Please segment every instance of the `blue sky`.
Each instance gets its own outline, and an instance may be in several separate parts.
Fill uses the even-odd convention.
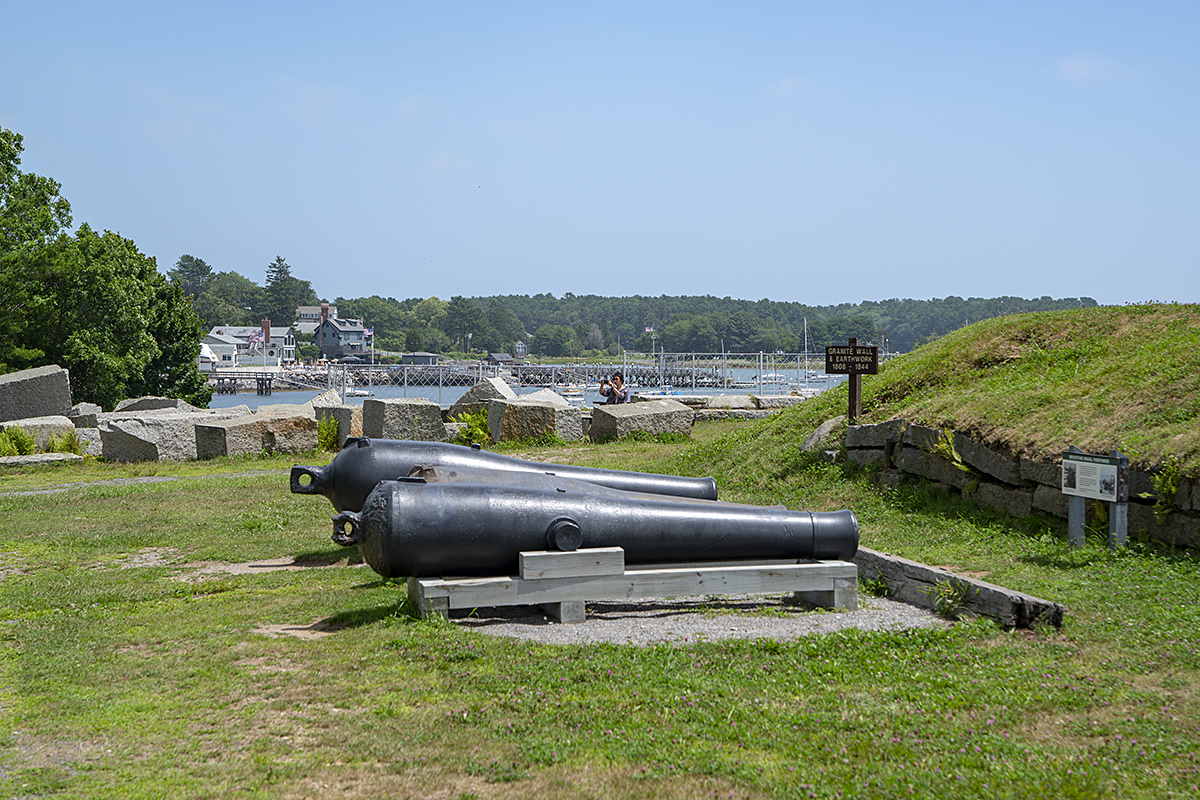
[[[1192,2],[494,2],[282,3],[20,3],[6,8],[0,62],[0,124],[25,136],[23,169],[58,179],[78,222],[122,233],[168,270],[184,252],[261,282],[276,254],[326,298],[379,294],[396,298],[493,294],[710,295],[827,304],[896,297],[1091,296],[1103,303],[1200,299],[1200,3]]]

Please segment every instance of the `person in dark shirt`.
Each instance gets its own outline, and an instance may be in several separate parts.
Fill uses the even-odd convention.
[[[618,371],[613,373],[610,381],[602,378],[599,390],[600,395],[606,398],[605,404],[616,404],[629,402],[629,390],[624,385],[622,373]]]

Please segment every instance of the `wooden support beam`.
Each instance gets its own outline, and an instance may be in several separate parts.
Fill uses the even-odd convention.
[[[521,575],[478,578],[410,578],[408,583],[410,594],[423,616],[429,613],[447,614],[452,609],[518,605],[541,605],[562,622],[583,621],[586,601],[674,596],[791,593],[804,600],[822,606],[852,610],[857,608],[857,568],[853,563],[837,561],[769,562],[726,562],[683,565],[650,565],[618,570],[624,563],[622,548],[597,548],[568,552],[541,551],[521,553]]]

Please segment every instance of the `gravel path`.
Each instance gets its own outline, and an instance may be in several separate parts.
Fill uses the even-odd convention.
[[[779,597],[680,598],[633,603],[588,602],[586,623],[562,624],[552,621],[537,607],[482,608],[469,615],[451,614],[453,623],[482,633],[552,644],[614,643],[642,646],[668,642],[681,644],[726,639],[789,639],[814,633],[827,633],[850,628],[872,631],[945,626],[946,622],[927,610],[885,599],[859,595],[859,611],[832,611],[782,603]]]

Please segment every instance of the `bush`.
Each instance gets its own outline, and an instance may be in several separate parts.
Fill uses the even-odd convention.
[[[318,420],[317,433],[318,445],[319,449],[331,452],[337,452],[340,448],[339,426],[336,418],[330,414]]]
[[[459,444],[468,445],[476,444],[483,445],[490,444],[492,440],[488,424],[486,408],[476,412],[465,412],[457,416],[454,421],[466,423],[466,427],[460,432],[455,441]]]
[[[77,455],[82,455],[82,444],[75,429],[60,436],[52,436],[47,444],[45,451],[56,453],[71,453]]]
[[[0,432],[0,455],[33,455],[36,449],[34,437],[23,429],[16,427],[12,427]]]

